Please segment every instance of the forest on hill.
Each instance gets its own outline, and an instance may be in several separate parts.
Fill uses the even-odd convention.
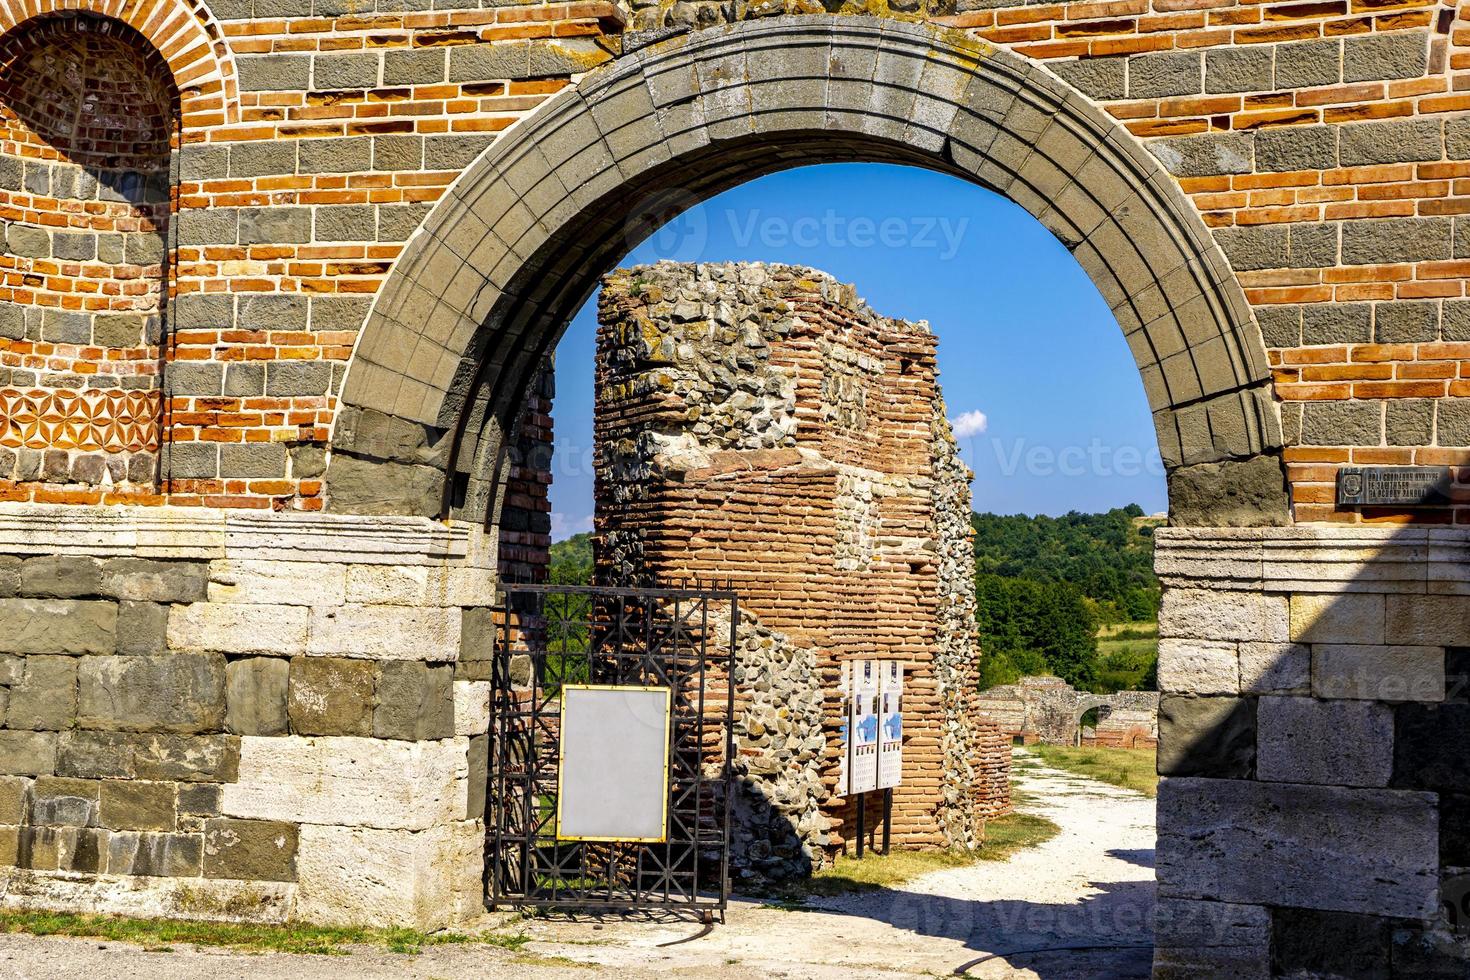
[[[1032,674],[1054,674],[1079,688],[1104,692],[1153,686],[1156,658],[1156,623],[1160,591],[1153,569],[1153,533],[1164,519],[1147,517],[1137,504],[1096,514],[1070,513],[1061,517],[977,514],[971,518],[975,531],[977,613],[982,639],[980,688],[986,688]]]
[[[974,514],[977,612],[982,641],[980,688],[1009,683],[1028,674],[1055,674],[1079,688],[1103,692],[1152,687],[1156,658],[1156,622],[1160,591],[1153,570],[1153,533],[1163,519],[1147,517],[1137,504],[1096,514],[1070,513],[1062,517]],[[552,545],[550,579],[556,584],[589,584],[592,579],[592,535],[583,533]]]

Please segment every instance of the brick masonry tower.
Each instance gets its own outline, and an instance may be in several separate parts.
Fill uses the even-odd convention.
[[[890,658],[906,662],[904,773],[894,804],[894,838],[901,847],[973,846],[982,834],[983,817],[1008,810],[1008,748],[997,727],[974,719],[974,667],[976,650],[968,470],[958,458],[937,381],[936,339],[925,324],[885,318],[870,310],[849,287],[814,269],[775,265],[661,263],[614,273],[603,282],[596,378],[597,577],[609,584],[695,577],[731,579],[742,598],[743,631],[736,663],[738,771],[741,778],[733,859],[746,873],[780,877],[822,864],[854,839],[854,801],[835,797],[841,747],[840,665],[849,659]]]

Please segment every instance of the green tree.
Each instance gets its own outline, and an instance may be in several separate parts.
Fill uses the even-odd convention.
[[[1090,688],[1098,682],[1097,619],[1079,589],[1068,583],[1048,583],[988,574],[976,578],[977,614],[983,650],[994,662],[980,665],[982,677],[1003,675],[1019,669],[1035,674],[1037,666],[1079,688]]]

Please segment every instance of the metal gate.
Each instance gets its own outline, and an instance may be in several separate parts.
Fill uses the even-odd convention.
[[[723,915],[728,899],[729,802],[733,792],[733,655],[739,616],[737,595],[727,588],[609,588],[548,585],[509,585],[497,614],[487,792],[487,898],[491,906],[605,910],[683,909]],[[671,709],[666,837],[661,843],[563,840],[558,836],[561,694],[564,684],[669,688]]]

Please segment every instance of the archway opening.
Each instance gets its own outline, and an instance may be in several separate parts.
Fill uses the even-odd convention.
[[[164,321],[170,286],[169,221],[172,210],[172,160],[179,141],[179,96],[165,59],[140,34],[120,22],[83,13],[64,13],[32,19],[0,38],[0,204],[8,213],[0,261],[4,274],[0,297],[0,479],[22,484],[38,501],[79,489],[85,500],[124,499],[153,492],[158,478]]]

